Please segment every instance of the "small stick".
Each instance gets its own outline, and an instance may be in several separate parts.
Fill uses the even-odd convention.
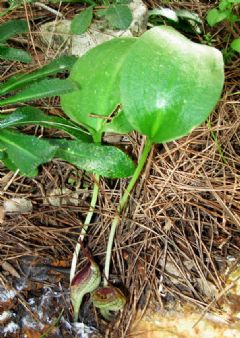
[[[36,2],[32,4],[34,4],[34,5],[44,9],[53,14],[59,17],[64,18],[66,17],[60,12],[44,4],[39,2]]]

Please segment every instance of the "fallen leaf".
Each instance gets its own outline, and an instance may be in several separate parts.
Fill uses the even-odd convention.
[[[15,213],[19,214],[28,213],[32,211],[32,203],[30,200],[23,198],[13,198],[4,201],[4,205],[5,213]]]
[[[16,270],[11,264],[6,261],[5,260],[2,264],[2,268],[6,271],[10,273],[13,277],[20,278],[20,276],[18,272]]]
[[[0,206],[0,223],[1,225],[4,221],[5,215],[5,210],[3,206]]]

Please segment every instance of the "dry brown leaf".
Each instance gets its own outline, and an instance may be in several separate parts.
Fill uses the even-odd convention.
[[[0,206],[0,223],[1,225],[4,221],[5,215],[5,210],[3,206]]]
[[[8,262],[6,261],[5,260],[2,264],[2,268],[6,271],[10,273],[13,277],[20,278],[20,276],[16,269]]]

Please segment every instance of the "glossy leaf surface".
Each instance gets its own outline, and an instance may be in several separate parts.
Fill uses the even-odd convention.
[[[119,80],[119,76],[122,65],[129,51],[136,41],[136,38],[121,38],[117,39],[114,39],[94,48],[78,60],[75,64],[70,74],[70,78],[78,84],[80,88],[79,90],[61,97],[61,103],[64,111],[72,120],[90,127],[97,131],[102,130],[107,121],[105,117],[110,116],[120,102]],[[100,115],[97,117],[94,115]]]
[[[0,85],[0,95],[4,95],[10,91],[15,90],[27,85],[27,84],[32,83],[45,77],[59,73],[65,72],[66,70],[70,70],[77,59],[77,57],[73,56],[63,56],[38,69],[28,74],[26,73],[21,74],[17,76],[12,77],[4,83]]]
[[[56,151],[56,146],[51,144],[46,140],[40,139],[34,136],[25,135],[20,133],[5,129],[0,131],[0,148],[4,149],[5,159],[3,161],[10,170],[14,170],[19,169],[22,174],[32,177],[37,175],[38,171],[37,169],[40,164],[50,161],[53,157]]]
[[[28,106],[26,107],[20,107],[12,113],[7,115],[5,114],[0,114],[0,129],[24,125],[39,125],[48,128],[58,129],[64,131],[70,135],[82,141],[87,142],[91,142],[92,138],[77,125],[70,121],[60,117],[49,115],[44,114],[40,109]]]
[[[111,146],[104,146],[93,143],[84,143],[76,141],[58,140],[52,140],[53,144],[60,146],[55,156],[75,165],[79,168],[93,173],[98,174],[104,177],[116,178],[127,177],[132,175],[134,171],[134,165],[131,159],[123,152],[119,149],[115,147]]]
[[[141,36],[131,50],[122,68],[121,81],[121,99],[125,116],[133,127],[138,131],[148,136],[151,141],[160,143],[176,139],[187,134],[206,119],[218,101],[222,90],[224,78],[222,54],[214,48],[194,43],[170,27],[162,26],[153,28]]]
[[[15,104],[21,102],[25,102],[42,98],[50,97],[60,95],[64,93],[75,91],[77,88],[76,84],[70,80],[50,79],[45,79],[41,81],[34,83],[28,87],[19,92],[15,95],[8,98],[0,101],[0,105]]]

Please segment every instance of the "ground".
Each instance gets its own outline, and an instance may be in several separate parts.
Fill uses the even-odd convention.
[[[240,57],[234,56],[225,66],[225,86],[221,99],[207,122],[194,130],[190,135],[177,141],[155,146],[150,155],[147,164],[123,214],[116,236],[112,258],[110,282],[121,288],[127,298],[127,305],[111,324],[105,323],[86,297],[79,317],[87,327],[79,326],[79,331],[96,330],[92,335],[122,337],[162,337],[158,331],[168,329],[163,337],[201,337],[201,324],[198,331],[188,331],[170,323],[189,321],[191,326],[202,320],[205,313],[217,316],[214,322],[224,326],[213,333],[212,337],[225,337],[226,326],[235,330],[239,329],[239,290],[229,295],[228,290],[237,285],[229,283],[229,274],[236,269],[239,261],[240,235],[240,116],[239,101]],[[0,274],[1,287],[0,308],[5,314],[0,315],[2,335],[6,337],[77,337],[71,326],[72,314],[69,298],[69,269],[74,248],[89,206],[93,177],[58,159],[40,167],[39,175],[33,179],[19,176],[1,166],[0,177],[1,202],[0,217],[0,249],[2,268]],[[127,179],[115,180],[102,179],[100,183],[100,193],[92,222],[85,243],[99,266],[103,267],[106,247],[111,221],[116,211],[117,203],[127,183]],[[11,18],[27,18],[31,25],[31,35],[10,43],[22,46],[30,51],[34,58],[34,64],[29,66],[4,61],[0,63],[1,82],[16,73],[35,68],[45,62],[46,47],[39,38],[39,25],[47,20],[54,19],[56,15],[35,6],[26,4],[0,19],[0,24]],[[225,22],[211,29],[207,24],[205,18],[207,10],[215,5],[208,1],[150,1],[146,2],[151,9],[162,4],[175,9],[186,9],[196,12],[204,21],[204,36],[210,32],[213,46],[223,50],[232,34]],[[119,145],[137,160],[142,150],[144,140],[133,132],[128,139],[120,139]],[[14,198],[23,198],[31,201],[30,211],[21,213],[5,213],[5,202]],[[62,115],[57,98],[39,101],[38,106],[56,115]],[[69,19],[81,8],[79,4],[62,4],[59,8]],[[54,133],[40,128],[26,127],[24,132],[50,136]],[[57,192],[63,195],[61,199],[52,204],[48,197]],[[195,35],[195,40],[206,44],[206,38]],[[81,257],[79,266],[84,266],[85,259]],[[145,313],[144,322],[139,320]],[[169,318],[166,326],[164,319]]]

